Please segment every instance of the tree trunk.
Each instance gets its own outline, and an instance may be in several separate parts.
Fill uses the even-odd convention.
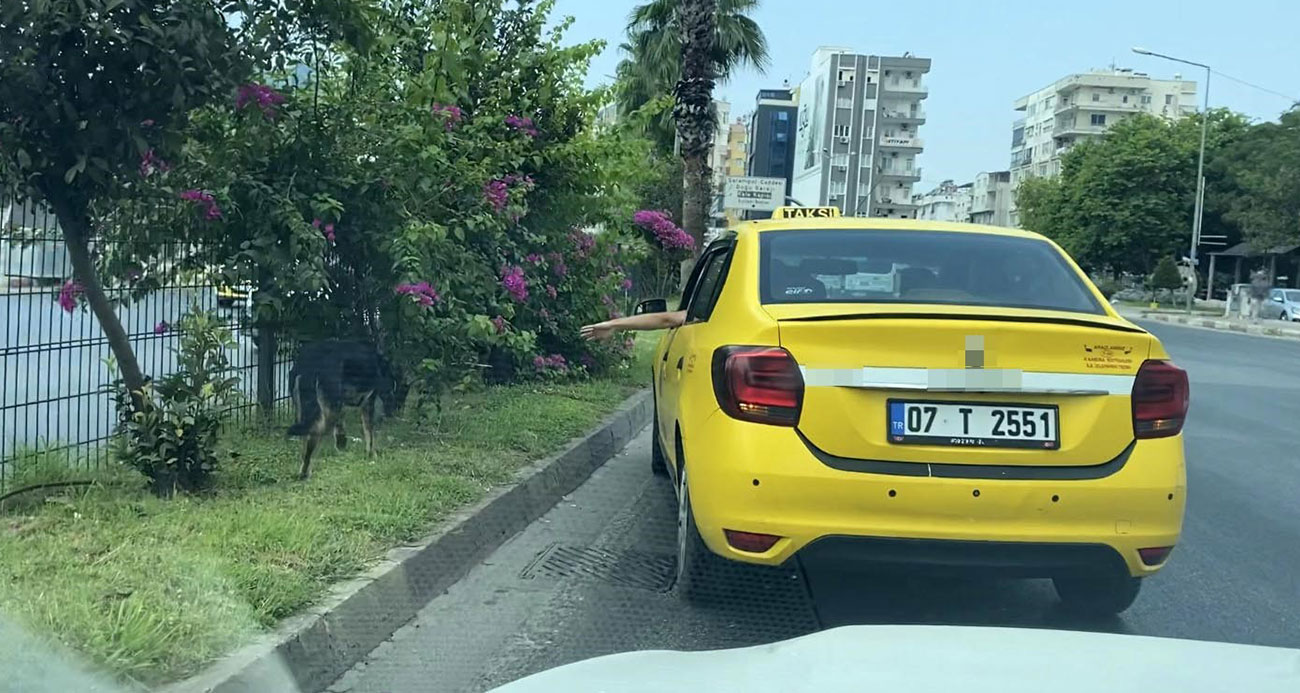
[[[682,75],[674,90],[675,102],[673,112],[677,127],[679,150],[684,164],[682,226],[696,240],[696,253],[701,250],[707,227],[708,215],[712,194],[712,177],[709,162],[716,128],[712,97],[715,75],[715,68],[712,58],[717,6],[716,0],[682,0],[679,11],[679,25],[682,47]]]
[[[138,394],[144,386],[145,380],[121,322],[114,309],[104,292],[89,250],[90,228],[86,213],[75,209],[70,204],[51,200],[52,205],[59,223],[76,279],[81,285],[87,302],[98,321],[124,381],[134,400],[138,400]]]

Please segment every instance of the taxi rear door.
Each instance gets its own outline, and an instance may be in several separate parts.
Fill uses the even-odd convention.
[[[657,371],[657,401],[661,440],[674,463],[669,470],[676,477],[677,454],[674,442],[682,405],[681,399],[688,391],[682,387],[687,378],[710,378],[709,355],[699,355],[698,332],[709,319],[725,279],[734,244],[728,242],[711,246],[699,260],[685,290],[686,319],[684,324],[670,332]]]

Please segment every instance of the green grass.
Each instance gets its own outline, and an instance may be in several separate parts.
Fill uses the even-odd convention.
[[[181,678],[316,600],[331,584],[359,572],[393,546],[420,538],[451,512],[478,499],[525,464],[585,432],[646,380],[654,338],[639,338],[634,364],[626,371],[609,378],[577,383],[511,385],[447,399],[440,415],[387,420],[379,426],[377,459],[366,460],[356,439],[341,453],[327,446],[314,458],[312,480],[297,481],[299,442],[284,438],[283,429],[233,431],[223,440],[228,449],[212,496],[159,500],[141,489],[141,479],[117,471],[91,486],[58,493],[0,515],[0,613],[31,631],[69,647],[120,678],[149,684]],[[359,436],[359,421],[348,420],[348,434]]]

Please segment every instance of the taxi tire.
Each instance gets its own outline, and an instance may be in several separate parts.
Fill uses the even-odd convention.
[[[724,560],[709,549],[699,534],[691,508],[685,470],[680,471],[681,483],[679,495],[678,550],[678,563],[674,591],[680,599],[693,604],[703,604],[715,601],[726,592],[725,583]]]
[[[1071,611],[1089,615],[1110,615],[1122,613],[1133,604],[1137,597],[1141,587],[1141,579],[1123,574],[1112,576],[1075,577],[1053,577],[1053,585],[1064,607]]]
[[[668,470],[667,463],[660,437],[659,419],[656,412],[653,417],[651,434],[652,438],[651,461],[651,467],[652,473],[656,476],[664,477],[668,476]]]

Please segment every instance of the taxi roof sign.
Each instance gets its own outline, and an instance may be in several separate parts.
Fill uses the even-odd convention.
[[[841,216],[840,209],[834,206],[816,207],[782,206],[773,211],[771,218],[776,219],[811,218],[833,218]]]

